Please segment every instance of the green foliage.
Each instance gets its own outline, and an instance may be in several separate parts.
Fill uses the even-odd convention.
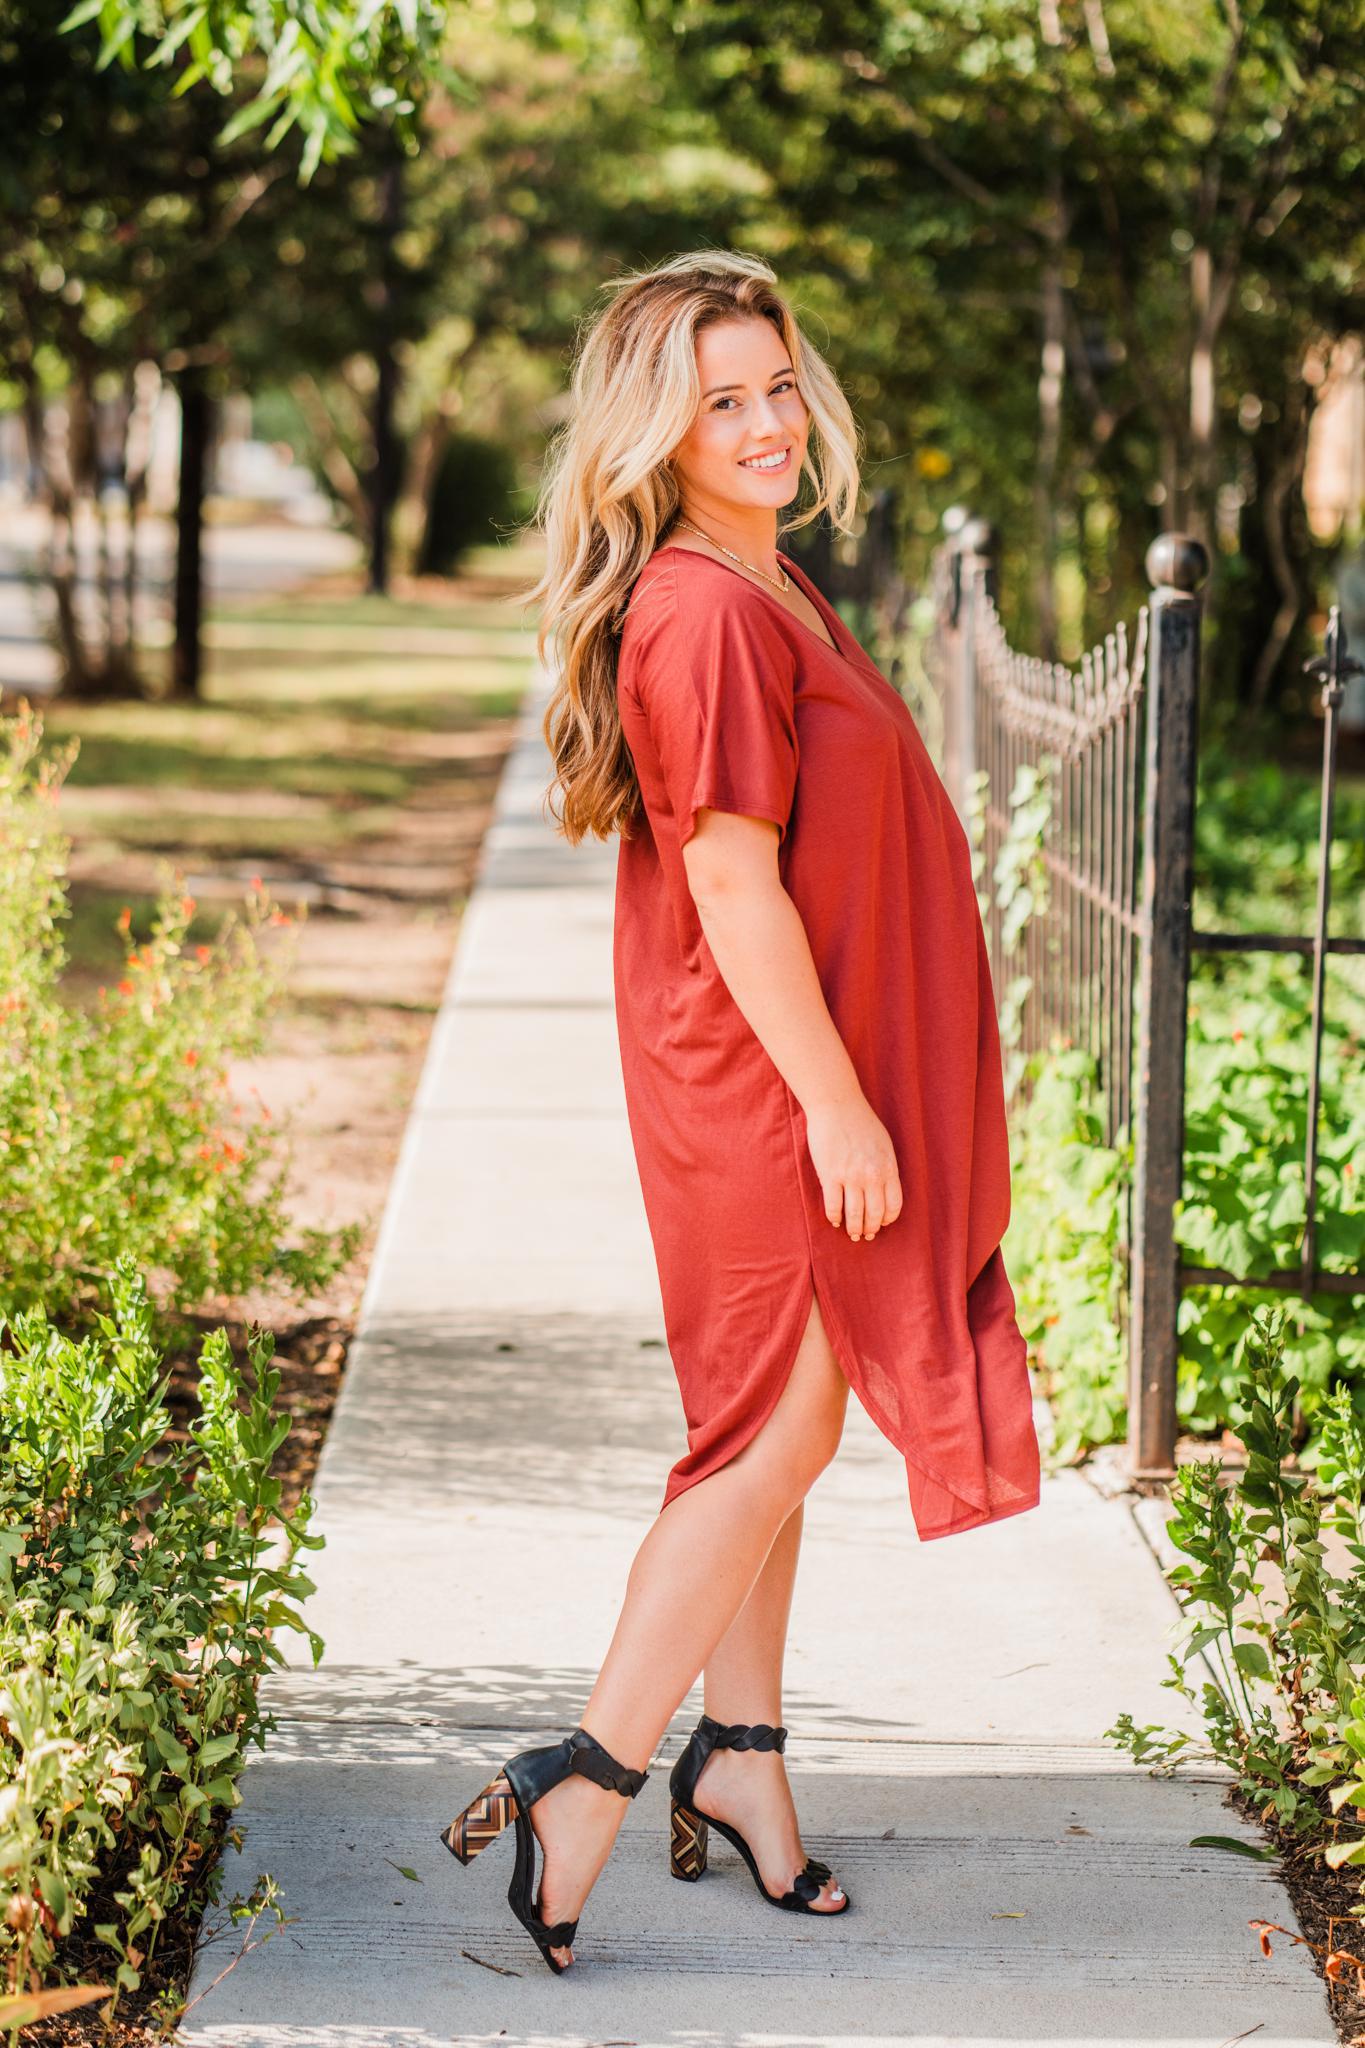
[[[247,1752],[274,1724],[256,1700],[259,1677],[284,1661],[278,1631],[306,1633],[316,1663],[323,1644],[301,1619],[298,1603],[313,1587],[294,1561],[294,1546],[321,1547],[309,1530],[311,1498],[285,1518],[271,1466],[291,1423],[276,1407],[280,1381],[269,1331],[252,1330],[249,1379],[237,1370],[224,1329],[203,1340],[199,1415],[186,1438],[172,1428],[145,1282],[126,1254],[111,1272],[113,1315],[97,1314],[99,1333],[74,1342],[51,1323],[41,1305],[0,1320],[0,1952],[14,1990],[35,1991],[61,1971],[61,1946],[99,1887],[113,1908],[94,1930],[111,1952],[115,1986],[135,1989],[165,1916],[202,1884],[212,1896],[220,1879],[210,1852],[239,1795],[235,1786]]]
[[[1311,930],[1316,901],[1321,785],[1317,772],[1292,772],[1267,749],[1266,737],[1259,733],[1250,747],[1208,735],[1201,741],[1196,816],[1196,925],[1205,929],[1252,929],[1294,934]],[[1333,933],[1365,937],[1365,788],[1339,774],[1335,798],[1331,880]],[[1335,1008],[1343,996],[1350,1012],[1365,1022],[1365,974],[1354,982],[1346,973],[1332,990]]]
[[[1298,1380],[1284,1371],[1284,1311],[1262,1307],[1253,1312],[1235,1348],[1239,1395],[1232,1414],[1246,1451],[1246,1469],[1227,1483],[1216,1460],[1184,1465],[1177,1473],[1168,1533],[1186,1559],[1166,1572],[1183,1614],[1182,1642],[1164,1682],[1202,1715],[1206,1740],[1121,1715],[1105,1736],[1160,1773],[1200,1757],[1214,1757],[1284,1830],[1319,1848],[1332,1867],[1365,1863],[1365,1696],[1356,1669],[1365,1659],[1365,1438],[1346,1389],[1339,1388],[1325,1401],[1318,1483],[1290,1463]],[[1198,1659],[1205,1676],[1197,1692],[1188,1668]],[[1343,1569],[1334,1567],[1325,1537],[1334,1538]]]
[[[244,71],[254,79],[255,95],[230,118],[218,140],[225,144],[272,121],[264,146],[272,150],[296,124],[305,136],[300,175],[306,184],[319,162],[354,150],[361,119],[383,117],[407,133],[418,95],[434,67],[447,15],[441,0],[310,0],[302,7],[293,0],[78,0],[59,24],[64,33],[97,23],[101,39],[97,70],[117,59],[124,68],[164,69],[175,81],[167,90],[178,97],[203,81],[222,96],[232,96]]]
[[[1331,340],[1358,330],[1362,314],[1362,216],[1350,198],[1362,166],[1359,102],[1365,59],[1360,11],[1324,1],[1232,8],[1207,0],[1172,10],[1133,0],[1041,11],[1029,0],[919,0],[822,9],[788,0],[639,0],[668,91],[694,103],[700,136],[721,136],[762,178],[742,245],[768,251],[829,344],[866,429],[871,465],[896,478],[919,553],[948,504],[971,504],[1001,527],[1013,639],[1046,653],[1048,612],[1057,611],[1061,651],[1073,658],[1146,594],[1142,555],[1156,526],[1194,527],[1215,542],[1221,582],[1216,654],[1220,681],[1243,702],[1295,678],[1290,640],[1329,564],[1304,521],[1298,488],[1316,379]],[[1206,373],[1212,401],[1207,420],[1189,398]]]
[[[1018,1048],[1026,1005],[1034,984],[1025,967],[1023,943],[1031,921],[1045,918],[1049,900],[1049,876],[1044,856],[1046,834],[1053,803],[1053,780],[1059,764],[1049,755],[1037,765],[1021,761],[1007,799],[1008,820],[993,867],[994,901],[1000,915],[1000,942],[1007,960],[1018,963],[1018,971],[1010,972],[998,997],[1001,1046],[1007,1050],[1004,1072],[1006,1097],[1012,1097],[1023,1073],[1023,1060]],[[984,828],[984,808],[971,812],[972,830]]]
[[[1023,1064],[1015,1047],[1027,976],[1009,975],[999,995],[1008,1081],[1028,1084],[1011,1115],[1013,1206],[1007,1247],[1024,1327],[1055,1410],[1062,1461],[1122,1434],[1126,1421],[1127,1215],[1133,1163],[1130,1133],[1108,1144],[1096,1061],[1086,1050],[1057,1044]],[[1303,1236],[1311,990],[1306,964],[1295,955],[1197,956],[1188,1017],[1183,1194],[1175,1218],[1177,1242],[1186,1261],[1252,1278],[1297,1265]],[[1234,877],[1254,876],[1254,912],[1273,904],[1281,930],[1309,918],[1316,856],[1317,787],[1274,766],[1248,784],[1215,755],[1201,788],[1199,867],[1224,912],[1237,904]],[[1365,1001],[1345,973],[1329,982],[1320,1066],[1317,1262],[1325,1270],[1354,1271],[1365,1262],[1365,1100],[1359,1086]],[[1254,1289],[1191,1284],[1182,1297],[1177,1409],[1184,1428],[1206,1433],[1223,1427],[1237,1395],[1241,1333],[1249,1307],[1267,1300]],[[1365,1333],[1360,1298],[1322,1292],[1292,1308],[1301,1385],[1300,1422],[1310,1432],[1303,1459],[1312,1466],[1322,1397],[1334,1380],[1350,1381],[1365,1411]],[[1030,770],[1017,776],[994,880],[1007,959],[1021,957],[1024,932],[1045,903],[1041,850],[1051,775]],[[968,815],[979,857],[983,796],[978,790]],[[1348,845],[1333,865],[1349,869],[1358,852]]]
[[[1298,1265],[1306,1213],[1304,1165],[1307,1117],[1310,990],[1304,965],[1290,956],[1248,956],[1215,980],[1199,977],[1192,986],[1187,1043],[1184,1194],[1177,1213],[1177,1239],[1189,1262],[1252,1277]],[[1365,1097],[1360,1089],[1360,1041],[1329,1004],[1324,1020],[1319,1114],[1317,1264],[1328,1270],[1351,1271],[1365,1264]],[[1220,1426],[1236,1385],[1231,1342],[1245,1312],[1248,1291],[1201,1286],[1187,1294],[1181,1308],[1182,1416],[1196,1431]],[[1358,1297],[1324,1293],[1296,1306],[1295,1354],[1303,1385],[1302,1410],[1310,1423],[1332,1378],[1349,1378],[1365,1393],[1365,1330]]]
[[[229,1064],[259,1049],[282,969],[263,960],[254,937],[263,923],[288,920],[256,889],[241,920],[230,914],[213,946],[186,943],[195,903],[172,885],[161,897],[149,942],[137,947],[124,925],[125,972],[89,1012],[70,1009],[58,994],[68,841],[55,829],[54,806],[77,743],[51,759],[38,758],[42,721],[27,707],[0,723],[0,1108],[0,1223],[5,1245],[3,1305],[11,1314],[42,1303],[55,1324],[71,1329],[86,1317],[119,1253],[163,1275],[167,1306],[186,1310],[212,1292],[235,1293],[272,1276],[303,1293],[322,1286],[354,1256],[363,1226],[302,1230],[290,1244],[280,1131],[265,1115],[238,1129]]]
[[[1005,1250],[1015,1289],[1021,1327],[1039,1365],[1057,1431],[1056,1460],[1070,1463],[1089,1446],[1122,1436],[1126,1415],[1127,1276],[1123,1242],[1132,1163],[1128,1150],[1106,1144],[1094,1057],[1080,1048],[1056,1048],[1048,1055],[1035,1055],[1027,1070],[1032,1084],[1026,1100],[1011,1114],[1012,1208]]]
[[[479,435],[464,433],[450,435],[431,487],[422,547],[417,564],[419,573],[452,575],[468,549],[498,540],[513,525],[515,476],[510,452],[500,444]]]

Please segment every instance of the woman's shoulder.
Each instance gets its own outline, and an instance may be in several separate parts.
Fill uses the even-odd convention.
[[[738,633],[744,637],[778,644],[782,638],[780,625],[760,590],[743,577],[699,550],[666,544],[649,556],[632,589],[623,624],[622,653],[628,644],[640,651],[663,640],[678,639],[698,650]]]

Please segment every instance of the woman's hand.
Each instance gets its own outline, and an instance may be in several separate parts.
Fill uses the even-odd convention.
[[[834,1226],[845,1223],[852,1241],[872,1240],[880,1228],[896,1220],[902,1211],[903,1197],[893,1145],[885,1127],[861,1093],[845,1099],[824,1104],[806,1112],[808,1150],[822,1187],[826,1217]]]

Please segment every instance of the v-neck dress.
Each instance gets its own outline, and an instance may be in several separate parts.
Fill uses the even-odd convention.
[[[687,1450],[668,1473],[663,1505],[725,1464],[754,1436],[779,1401],[816,1297],[834,1353],[861,1404],[905,1460],[916,1535],[926,1541],[1012,1516],[1039,1503],[1039,1457],[1023,1337],[1000,1247],[1010,1210],[1010,1173],[998,1024],[967,836],[907,706],[834,609],[790,558],[780,559],[828,627],[833,645],[745,574],[699,551],[667,543],[650,557],[634,586],[620,636],[616,686],[622,728],[644,804],[619,846],[613,930],[616,1016],[630,1126],[687,1429]],[[823,993],[867,1098],[894,1144],[904,1197],[903,1213],[868,1243],[830,1225],[807,1144],[805,1114],[727,989],[700,925],[681,856],[702,807],[769,819],[779,828],[779,877],[802,916]]]

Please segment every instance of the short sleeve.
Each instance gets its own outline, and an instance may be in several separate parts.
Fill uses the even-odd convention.
[[[790,646],[761,610],[761,595],[748,596],[741,585],[689,610],[671,593],[664,617],[658,619],[642,678],[641,698],[682,846],[694,835],[697,811],[710,808],[771,820],[784,840],[797,788],[798,744],[794,711],[795,661]]]

